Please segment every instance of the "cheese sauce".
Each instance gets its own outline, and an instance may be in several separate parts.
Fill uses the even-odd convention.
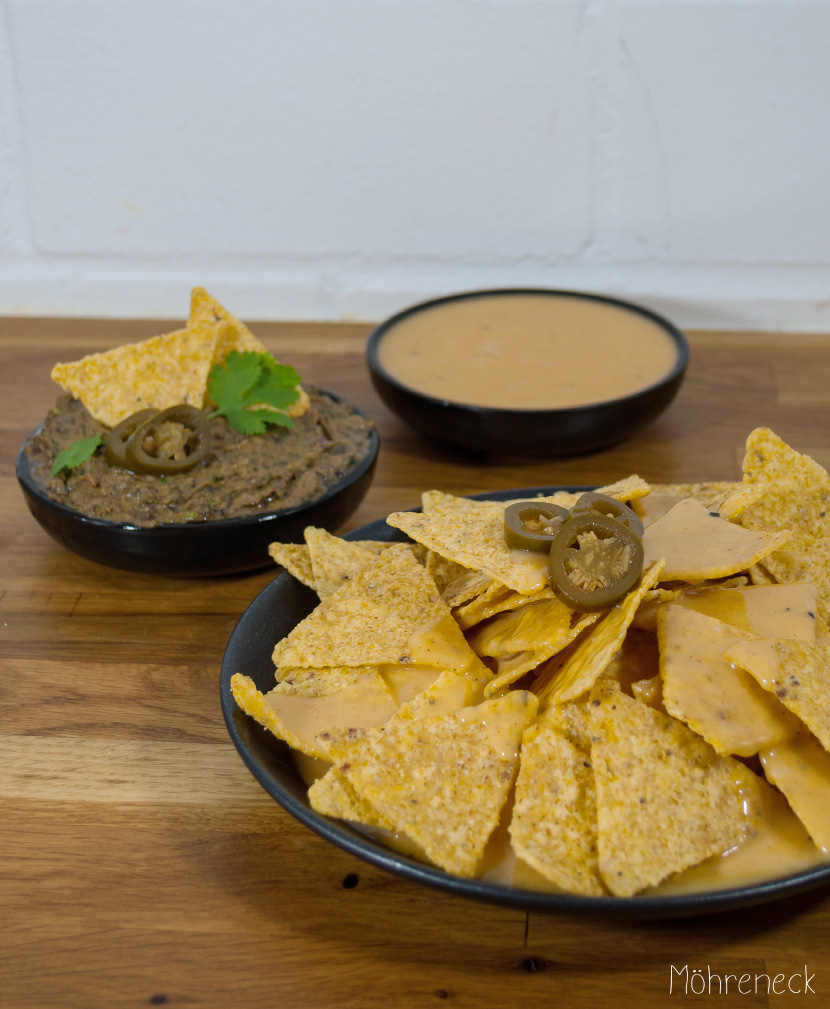
[[[484,295],[447,302],[409,314],[388,329],[377,347],[381,367],[404,384],[431,396],[467,404],[508,409],[544,409],[582,406],[627,396],[653,385],[669,373],[678,360],[678,346],[659,323],[632,309],[576,296],[515,293]]]

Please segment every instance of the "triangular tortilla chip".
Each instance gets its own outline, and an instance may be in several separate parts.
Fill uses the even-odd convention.
[[[726,577],[745,570],[788,540],[791,534],[787,531],[775,532],[751,531],[724,520],[710,513],[698,502],[690,497],[681,501],[647,528],[643,536],[643,543],[646,565],[663,556],[667,561],[662,576],[663,581],[683,580],[693,583],[709,579]]]
[[[476,654],[495,660],[494,678],[485,691],[490,697],[562,651],[587,627],[598,619],[599,613],[575,613],[555,597],[530,602],[521,608],[500,613],[468,634],[468,639]]]
[[[303,533],[309,550],[309,557],[312,568],[315,588],[321,600],[331,595],[341,587],[368,564],[376,561],[377,553],[364,547],[358,542],[345,540],[333,535],[326,530],[314,527],[307,527]]]
[[[458,671],[480,667],[481,663],[467,643],[432,580],[406,544],[393,544],[324,601],[275,646],[273,657],[276,666],[307,667],[373,665],[384,663],[408,663]]]
[[[515,790],[515,800],[509,832],[516,854],[535,869],[565,891],[598,897],[606,892],[598,871],[596,800],[593,774],[589,758],[554,729],[535,726],[526,730],[523,738],[519,772]]]
[[[745,528],[774,530],[789,529],[795,534],[811,537],[830,536],[830,476],[822,466],[810,457],[795,450],[768,428],[756,428],[747,438],[743,468],[745,482],[763,485],[765,493],[761,500],[747,508],[741,515],[741,523]]]
[[[218,333],[218,339],[213,363],[222,362],[232,351],[262,353],[267,350],[246,325],[222,305],[202,287],[194,287],[191,294],[189,325],[206,323],[215,327]],[[308,410],[310,403],[308,395],[302,387],[298,386],[299,397],[286,411],[291,418],[299,417]]]
[[[726,651],[725,658],[750,673],[764,689],[773,693],[783,705],[799,718],[814,734],[825,748],[830,752],[830,646],[787,640],[772,641],[761,639],[735,644]]]
[[[815,537],[801,534],[794,534],[790,540],[778,549],[764,557],[760,565],[753,568],[753,580],[760,580],[756,574],[759,568],[762,576],[766,576],[777,583],[786,584],[797,582],[807,582],[816,588],[816,611],[826,621],[830,620],[830,536]]]
[[[739,792],[740,781],[749,772],[734,759],[720,755],[684,724],[625,695],[620,690],[605,686],[592,697],[597,703],[592,716],[598,729],[591,753],[597,792],[599,867],[603,881],[615,896],[630,896],[739,843],[746,830]]]
[[[498,823],[517,769],[521,736],[536,714],[536,697],[528,692],[515,690],[508,695],[456,713],[428,718],[396,717],[380,728],[365,730],[335,730],[324,732],[318,742],[361,798],[422,847],[432,862],[448,871],[467,877],[474,876],[488,839]]]
[[[184,329],[153,337],[139,343],[124,345],[105,352],[87,356],[78,361],[56,364],[51,373],[52,379],[82,402],[90,414],[101,423],[113,427],[137,411],[151,407],[160,410],[181,403],[203,408],[208,375],[214,359],[218,335],[217,326],[204,322],[199,322]]]
[[[269,545],[268,550],[270,557],[303,584],[310,588],[315,589],[314,576],[308,547],[305,543],[295,544],[274,542]]]
[[[749,674],[735,667],[724,658],[724,653],[736,643],[754,639],[750,633],[712,617],[675,605],[669,605],[658,613],[658,635],[663,683],[663,703],[668,713],[686,723],[720,753],[751,757],[761,748],[786,739],[799,725],[776,699],[760,688]]]
[[[794,737],[767,750],[762,750],[759,755],[764,772],[768,780],[783,793],[792,809],[802,822],[815,843],[827,856],[830,850],[830,755],[812,734],[803,731]]]
[[[429,513],[407,512],[392,513],[387,518],[388,524],[403,531],[414,540],[465,567],[483,572],[495,580],[519,592],[532,593],[548,583],[547,558],[544,554],[519,556],[508,548],[504,540],[504,505],[497,502],[471,500],[455,509],[437,510]]]
[[[302,696],[273,691],[263,695],[249,677],[236,673],[231,680],[231,687],[234,698],[241,708],[294,749],[311,756],[326,759],[326,752],[316,744],[316,736],[329,726],[366,727],[382,725],[395,715],[397,706],[382,677],[375,673],[370,673],[362,677],[355,683],[331,694],[318,697]]]
[[[349,781],[336,767],[332,766],[322,777],[313,782],[308,791],[308,795],[311,807],[317,812],[323,815],[390,831],[395,831],[394,823],[380,813],[357,793]]]
[[[589,630],[584,637],[580,638],[549,685],[540,687],[540,696],[545,702],[559,704],[576,699],[588,692],[602,674],[622,645],[629,627],[642,600],[656,584],[661,575],[662,564],[661,560],[652,564],[642,575],[638,586],[633,590]]]

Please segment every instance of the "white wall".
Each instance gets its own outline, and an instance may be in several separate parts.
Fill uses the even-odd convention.
[[[246,319],[376,319],[427,296],[476,287],[535,285],[576,288],[630,297],[666,312],[683,326],[830,329],[830,3],[825,0],[219,0],[0,0],[0,313],[183,317],[190,287],[200,282]]]

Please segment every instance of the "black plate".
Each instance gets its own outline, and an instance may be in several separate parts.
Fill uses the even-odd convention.
[[[237,518],[197,523],[174,523],[147,528],[88,517],[49,498],[37,485],[32,476],[24,442],[17,456],[17,476],[31,514],[52,538],[77,554],[110,567],[178,577],[226,575],[256,570],[273,564],[267,549],[271,542],[303,542],[303,530],[311,524],[332,531],[338,529],[356,510],[371,485],[379,449],[379,436],[373,428],[367,456],[317,500],[297,507]],[[340,397],[328,392],[332,399],[342,401]]]
[[[368,338],[366,356],[372,382],[386,405],[402,419],[427,437],[461,450],[487,456],[510,454],[551,457],[590,453],[609,447],[628,438],[660,415],[673,400],[682,382],[689,360],[689,345],[683,333],[667,319],[641,306],[615,298],[578,291],[541,288],[513,288],[463,292],[414,305],[391,317],[375,328]],[[557,409],[509,409],[470,405],[428,395],[404,384],[380,364],[379,347],[384,337],[397,323],[415,314],[447,303],[482,298],[496,298],[508,295],[544,295],[553,299],[561,297],[576,298],[606,304],[645,318],[661,327],[678,349],[675,366],[661,380],[646,388],[622,398],[583,406]]]
[[[254,599],[232,632],[222,663],[220,686],[222,710],[231,739],[258,783],[291,815],[330,842],[373,865],[397,875],[466,898],[532,911],[568,912],[638,918],[664,918],[694,915],[752,905],[789,896],[830,882],[830,865],[750,886],[699,893],[622,898],[592,897],[524,890],[480,880],[459,878],[386,848],[343,821],[328,818],[312,810],[307,799],[307,789],[296,768],[290,748],[238,708],[231,693],[230,679],[238,671],[250,676],[260,691],[266,692],[274,686],[273,647],[320,602],[316,594],[283,571]],[[380,520],[348,533],[345,538],[408,542],[407,537]],[[501,500],[549,493],[562,488],[536,487],[476,495],[477,499]]]

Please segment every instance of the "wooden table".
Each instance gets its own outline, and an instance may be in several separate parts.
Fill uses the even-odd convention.
[[[640,923],[522,912],[472,903],[388,875],[331,846],[287,815],[257,785],[228,739],[220,712],[218,678],[224,646],[241,613],[277,570],[210,581],[171,580],[127,573],[86,562],[52,542],[29,515],[13,474],[16,449],[57,398],[49,373],[53,363],[161,332],[175,323],[0,320],[0,550],[0,930],[0,1005],[7,1009],[112,1009],[147,1006],[357,1009],[427,1007],[655,1007],[695,998],[670,992],[671,968],[730,973],[811,974],[816,995],[728,995],[717,1005],[830,1005],[830,889],[747,910],[688,920]],[[369,383],[362,356],[367,325],[270,324],[254,327],[278,358],[292,362],[306,379],[345,395],[376,419],[383,443],[375,481],[351,527],[416,504],[425,487],[463,493],[550,483],[605,483],[633,472],[655,481],[737,479],[746,434],[764,424],[830,468],[830,336],[691,333],[692,361],[685,384],[667,414],[628,443],[602,453],[567,460],[478,462],[427,444],[384,409]]]

